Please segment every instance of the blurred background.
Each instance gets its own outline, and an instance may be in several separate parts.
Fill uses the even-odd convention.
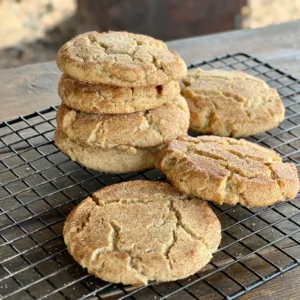
[[[30,63],[43,62],[53,60],[60,46],[76,34],[93,30],[101,31],[114,30],[127,31],[147,34],[163,40],[170,40],[237,29],[254,28],[300,19],[300,0],[168,0],[0,0],[0,68],[8,68],[15,67]]]

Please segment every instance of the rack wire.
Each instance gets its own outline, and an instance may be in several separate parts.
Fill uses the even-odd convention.
[[[75,206],[88,195],[104,186],[128,180],[144,179],[153,180],[164,179],[163,175],[156,170],[120,175],[106,174],[88,169],[69,159],[53,143],[56,107],[47,109],[0,124],[0,291],[1,299],[164,299],[233,299],[245,293],[300,264],[300,200],[289,201],[266,208],[252,209],[238,205],[233,207],[212,205],[222,224],[222,242],[211,263],[198,273],[184,280],[168,283],[151,282],[148,286],[138,288],[105,282],[90,275],[74,261],[65,248],[62,236],[62,229],[66,217]],[[222,56],[191,65],[190,68],[199,66],[205,69],[218,68],[227,70],[238,69],[259,77],[278,90],[283,99],[286,109],[286,120],[277,128],[248,139],[253,142],[274,149],[281,154],[285,161],[294,162],[299,169],[300,151],[300,85],[299,80],[247,54],[237,53]]]

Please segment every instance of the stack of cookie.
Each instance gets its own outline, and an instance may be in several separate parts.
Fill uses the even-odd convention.
[[[63,72],[59,85],[59,94],[63,103],[57,111],[57,130],[55,136],[56,145],[73,160],[77,161],[90,168],[102,171],[117,173],[136,171],[153,168],[156,152],[161,149],[164,144],[175,138],[187,133],[189,122],[189,110],[185,100],[180,94],[180,89],[177,81],[186,75],[186,65],[177,53],[169,50],[164,42],[146,36],[122,32],[113,32],[103,33],[91,32],[77,36],[63,46],[57,54],[57,65]]]
[[[192,70],[182,81],[181,93],[187,100],[189,107],[180,94],[178,80],[187,74],[185,64],[177,54],[168,50],[164,43],[146,36],[115,32],[105,33],[92,32],[78,36],[62,47],[58,54],[57,64],[64,73],[59,84],[59,94],[63,102],[57,113],[57,128],[55,142],[62,151],[88,167],[100,170],[120,173],[151,168],[155,165],[175,187],[163,182],[137,181],[115,184],[98,191],[80,203],[68,217],[64,227],[64,239],[70,253],[90,273],[104,280],[119,283],[136,285],[147,284],[149,280],[170,281],[184,278],[196,272],[209,262],[221,242],[221,224],[206,200],[217,204],[242,205],[249,207],[262,207],[296,197],[300,188],[296,165],[283,162],[278,153],[247,141],[227,137],[239,137],[259,133],[277,126],[284,119],[284,106],[277,92],[261,80],[245,73],[216,70],[206,71],[199,69]],[[186,135],[189,124],[189,108],[191,112],[191,129],[201,134],[214,134],[195,138]]]

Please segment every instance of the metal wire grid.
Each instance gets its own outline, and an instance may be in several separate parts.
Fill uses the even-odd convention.
[[[90,275],[73,260],[65,248],[62,236],[62,229],[66,215],[85,197],[101,187],[126,180],[145,179],[156,180],[165,178],[157,170],[121,175],[106,174],[87,169],[72,161],[57,149],[53,142],[56,108],[51,108],[0,124],[0,291],[1,299],[126,299],[200,299],[233,299],[300,264],[300,200],[298,199],[262,209],[251,209],[239,206],[232,207],[212,205],[222,224],[222,243],[211,263],[198,273],[187,279],[175,282],[158,284],[154,282],[145,287],[136,288],[113,284],[102,281]],[[218,57],[189,66],[192,67],[200,66],[205,69],[217,68],[243,70],[265,80],[271,86],[277,88],[283,99],[286,109],[286,119],[279,127],[262,134],[251,137],[250,140],[276,150],[287,161],[294,162],[299,168],[300,152],[300,81],[247,54],[239,53]]]

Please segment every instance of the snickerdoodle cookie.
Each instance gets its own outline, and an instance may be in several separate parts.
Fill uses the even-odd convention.
[[[154,85],[155,86],[164,84],[170,81],[180,79],[186,75],[186,66],[184,62],[177,53],[168,49],[165,43],[148,36],[124,32],[88,32],[75,37],[64,45],[59,51],[57,55],[57,64],[61,71],[79,80],[111,85],[133,87]]]
[[[92,113],[122,114],[151,109],[155,108],[169,102],[170,103],[180,92],[178,81],[171,81],[165,84],[157,86],[137,87],[133,88],[129,87],[120,87],[102,84],[94,84],[89,82],[79,81],[65,74],[63,74],[59,83],[58,90],[59,95],[65,105],[71,108],[85,112]]]
[[[182,95],[187,99],[191,114],[190,129],[201,134],[211,134],[221,136],[241,137],[260,133],[277,126],[284,118],[284,107],[279,95],[275,89],[269,87],[263,80],[239,71],[233,71],[213,70],[205,71],[198,68],[190,70],[187,77],[182,80]]]
[[[184,278],[198,271],[208,263],[219,246],[221,238],[220,222],[209,206],[207,202],[186,196],[167,183],[146,181],[132,181],[109,186],[100,190],[84,200],[72,211],[65,222],[63,234],[68,250],[75,260],[90,273],[104,280],[112,282],[135,285],[146,284],[150,280],[155,280],[163,282]]]
[[[122,145],[107,149],[99,147],[95,147],[87,145],[78,141],[71,140],[61,130],[56,130],[55,135],[55,143],[59,149],[67,155],[74,161],[79,162],[88,168],[100,171],[114,173],[125,173],[145,170],[154,168],[155,157],[157,153],[162,147],[164,145],[148,148],[139,148],[126,145]]]
[[[267,206],[278,202],[283,201],[287,198],[292,199],[296,197],[299,189],[299,181],[296,166],[291,163],[283,163],[279,155],[274,151],[246,141],[230,138],[211,136],[202,136],[195,138],[186,136],[170,142],[157,156],[156,165],[178,189],[191,195],[198,196],[205,200],[209,200],[221,204],[229,204],[233,205],[237,203],[250,207],[261,206]]]
[[[187,133],[189,122],[189,112],[188,107],[184,98],[179,95],[171,103],[167,103],[161,106],[151,110],[127,114],[110,115],[104,114],[91,114],[78,111],[69,108],[64,105],[60,106],[57,112],[57,128],[65,133],[70,140],[81,142],[90,146],[106,148],[112,148],[117,146],[124,145],[142,148],[149,147],[154,147],[167,142],[174,138]]]

